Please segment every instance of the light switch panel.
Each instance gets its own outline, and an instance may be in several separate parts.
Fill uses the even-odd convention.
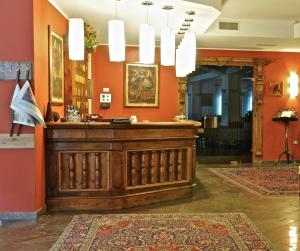
[[[111,103],[111,94],[109,93],[101,93],[100,96],[100,103]]]

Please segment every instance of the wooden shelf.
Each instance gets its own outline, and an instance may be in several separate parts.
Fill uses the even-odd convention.
[[[68,51],[67,45],[65,46],[64,54],[64,65],[65,73],[64,71],[65,79],[65,105],[71,105],[75,106],[79,108],[81,114],[88,114],[88,85],[87,70],[88,64],[87,59],[80,61],[75,61],[69,60]]]

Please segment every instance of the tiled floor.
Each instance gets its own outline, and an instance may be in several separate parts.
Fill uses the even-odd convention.
[[[297,196],[281,198],[260,198],[241,189],[227,182],[208,171],[205,167],[224,167],[224,165],[200,165],[197,169],[197,176],[199,181],[199,185],[197,191],[192,199],[187,199],[126,210],[117,213],[186,213],[219,212],[223,213],[232,212],[244,212],[256,225],[271,243],[275,250],[300,251],[300,200]],[[74,214],[69,213],[43,215],[36,221],[3,222],[0,228],[0,250],[11,250],[15,251],[20,250],[48,250],[60,235]]]

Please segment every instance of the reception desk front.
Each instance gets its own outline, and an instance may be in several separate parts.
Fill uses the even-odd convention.
[[[102,123],[47,123],[46,137],[47,157],[47,195],[46,202],[49,211],[82,210],[102,210],[121,209],[192,196],[195,183],[195,167],[196,163],[195,148],[195,141],[199,124],[191,122],[152,122],[148,123],[140,123],[129,125]]]

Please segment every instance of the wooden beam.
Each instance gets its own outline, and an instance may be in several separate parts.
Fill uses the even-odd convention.
[[[19,136],[14,135],[11,138],[9,134],[0,134],[0,149],[34,149],[35,147],[35,139],[34,134],[22,134]]]

